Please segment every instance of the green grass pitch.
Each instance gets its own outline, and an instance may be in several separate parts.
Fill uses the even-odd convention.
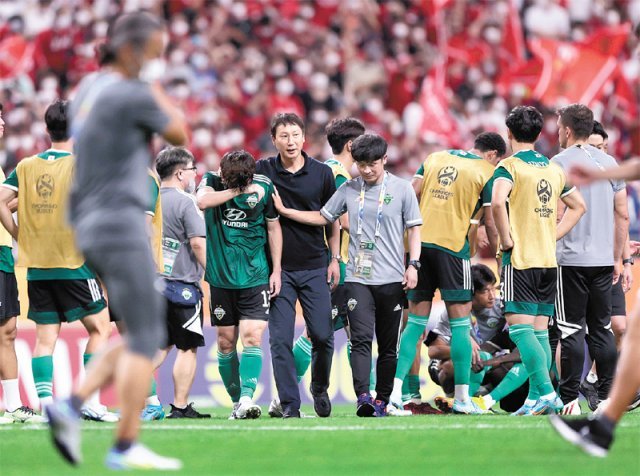
[[[327,419],[313,418],[294,420],[271,419],[267,416],[254,421],[228,421],[229,410],[225,408],[208,409],[214,416],[209,420],[168,420],[144,423],[141,440],[160,454],[182,458],[185,466],[181,474],[194,475],[391,475],[445,474],[456,475],[635,475],[640,474],[640,411],[626,415],[617,431],[615,445],[606,460],[589,457],[559,438],[549,425],[546,417],[517,418],[502,414],[481,416],[420,416],[379,419],[362,419],[354,416],[353,405],[335,407],[332,417]],[[114,424],[85,422],[83,426],[83,464],[75,470],[67,465],[52,448],[48,431],[44,425],[0,425],[0,472],[2,476],[17,475],[110,474],[102,464],[112,438]],[[310,408],[302,410],[312,413]]]

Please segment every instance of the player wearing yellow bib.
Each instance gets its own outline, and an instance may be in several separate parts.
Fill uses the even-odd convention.
[[[536,415],[552,413],[563,409],[563,404],[553,388],[549,375],[552,359],[548,333],[548,320],[554,313],[557,274],[556,241],[568,233],[584,213],[586,208],[582,197],[575,187],[567,187],[564,173],[561,168],[532,149],[543,127],[543,115],[532,106],[518,106],[511,111],[506,119],[509,140],[513,155],[502,161],[495,171],[492,204],[493,213],[503,252],[501,284],[506,319],[509,324],[509,335],[518,348],[529,377],[530,392],[524,406],[514,414],[521,415]],[[568,206],[561,220],[557,223],[557,205],[559,198]]]
[[[29,305],[28,318],[36,322],[36,342],[32,360],[33,376],[42,408],[52,403],[53,361],[53,351],[63,322],[81,321],[90,334],[83,361],[88,362],[92,355],[106,344],[111,328],[106,311],[106,303],[94,273],[85,264],[84,258],[75,246],[73,233],[66,220],[67,204],[76,159],[71,153],[72,145],[67,132],[67,102],[58,100],[48,107],[44,117],[53,146],[43,153],[21,160],[0,189],[0,221],[17,241],[19,250],[18,265],[27,266]],[[18,226],[13,220],[8,203],[18,196]],[[97,415],[87,415],[93,419],[102,419]],[[110,414],[109,421],[115,421]]]
[[[391,401],[394,406],[402,408],[402,386],[416,354],[416,344],[424,333],[430,313],[435,290],[439,289],[447,308],[452,333],[451,346],[451,358],[454,368],[455,396],[453,410],[457,413],[484,413],[470,399],[469,390],[471,363],[479,358],[478,349],[473,349],[470,337],[470,316],[473,291],[470,260],[470,247],[468,237],[472,219],[484,216],[486,226],[491,229],[493,224],[490,208],[493,169],[506,151],[506,144],[499,134],[485,132],[477,136],[471,151],[457,150],[447,150],[434,153],[429,156],[417,174],[422,177],[420,192],[420,208],[424,224],[421,233],[422,247],[420,261],[414,264],[419,270],[419,281],[415,289],[409,292],[409,317],[401,338],[399,355]],[[489,232],[489,237],[496,237],[495,232]]]

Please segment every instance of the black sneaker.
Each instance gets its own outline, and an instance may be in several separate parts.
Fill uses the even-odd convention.
[[[203,414],[199,412],[193,408],[193,403],[190,403],[183,409],[176,407],[172,404],[170,404],[170,414],[165,418],[171,418],[175,419],[184,418],[198,419],[211,418],[211,414]]]
[[[640,392],[637,392],[632,402],[628,405],[627,410],[629,412],[634,410],[640,406]]]
[[[282,418],[284,419],[291,418],[301,418],[301,414],[299,410],[300,409],[287,408],[283,410]]]
[[[588,454],[592,456],[601,457],[607,456],[610,447],[613,440],[613,435],[599,419],[584,418],[574,419],[565,418],[557,415],[550,415],[550,422],[559,435],[567,441],[579,447]]]
[[[579,387],[579,391],[585,398],[591,411],[595,411],[602,400],[598,397],[597,388],[597,383],[589,383],[586,379],[581,382]]]
[[[322,418],[330,416],[332,408],[330,400],[326,391],[317,395],[313,395],[314,405],[314,409],[317,415]]]

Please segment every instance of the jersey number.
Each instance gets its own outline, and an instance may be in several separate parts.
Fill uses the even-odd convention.
[[[263,297],[263,303],[262,307],[268,308],[269,307],[270,299],[269,292],[265,290],[264,289],[261,293]]]

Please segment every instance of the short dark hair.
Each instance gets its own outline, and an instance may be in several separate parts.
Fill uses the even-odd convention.
[[[3,110],[3,103],[0,102],[0,112],[4,111]]]
[[[353,142],[351,152],[353,159],[357,162],[372,162],[383,158],[387,151],[387,142],[379,135],[371,133],[367,133],[359,136]]]
[[[183,147],[167,147],[160,152],[156,158],[155,165],[159,176],[162,181],[176,173],[177,168],[185,166],[196,161],[190,151]]]
[[[256,165],[254,157],[248,152],[244,150],[237,150],[226,153],[223,157],[220,166],[220,173],[221,177],[229,189],[238,189],[243,192],[251,183],[256,169]]]
[[[543,116],[534,106],[516,106],[508,114],[505,122],[516,141],[523,143],[534,143],[537,139],[543,127]]]
[[[70,136],[68,130],[68,113],[69,101],[58,99],[46,108],[44,118],[48,133],[52,142],[63,142],[69,139]]]
[[[572,130],[576,139],[585,139],[590,136],[593,130],[594,124],[593,112],[585,105],[576,103],[560,108],[557,113],[563,126]]]
[[[132,45],[136,50],[140,51],[143,49],[149,38],[155,32],[164,29],[164,24],[161,19],[146,11],[136,11],[123,14],[117,17],[109,27],[107,31],[107,43],[102,47],[100,52],[102,64],[107,64],[115,59],[115,55],[119,48],[126,44]]]
[[[276,129],[281,125],[295,125],[299,126],[304,135],[305,127],[304,122],[301,117],[294,113],[278,113],[273,116],[271,120],[270,127],[271,136],[275,138],[276,133]]]
[[[352,117],[348,117],[346,118],[338,118],[334,119],[326,126],[325,131],[327,138],[332,150],[333,154],[339,154],[343,152],[345,145],[350,141],[365,133],[365,125],[359,120]]]
[[[494,132],[481,132],[475,139],[474,144],[474,148],[482,152],[492,151],[496,150],[498,157],[503,157],[506,152],[506,144],[502,136]]]
[[[603,126],[599,121],[595,120],[593,122],[593,128],[590,135],[592,134],[596,134],[601,136],[605,141],[609,137]]]
[[[483,290],[487,285],[495,285],[496,281],[496,277],[492,270],[488,266],[479,263],[471,266],[471,272],[473,283],[474,288],[474,292],[479,292]]]

